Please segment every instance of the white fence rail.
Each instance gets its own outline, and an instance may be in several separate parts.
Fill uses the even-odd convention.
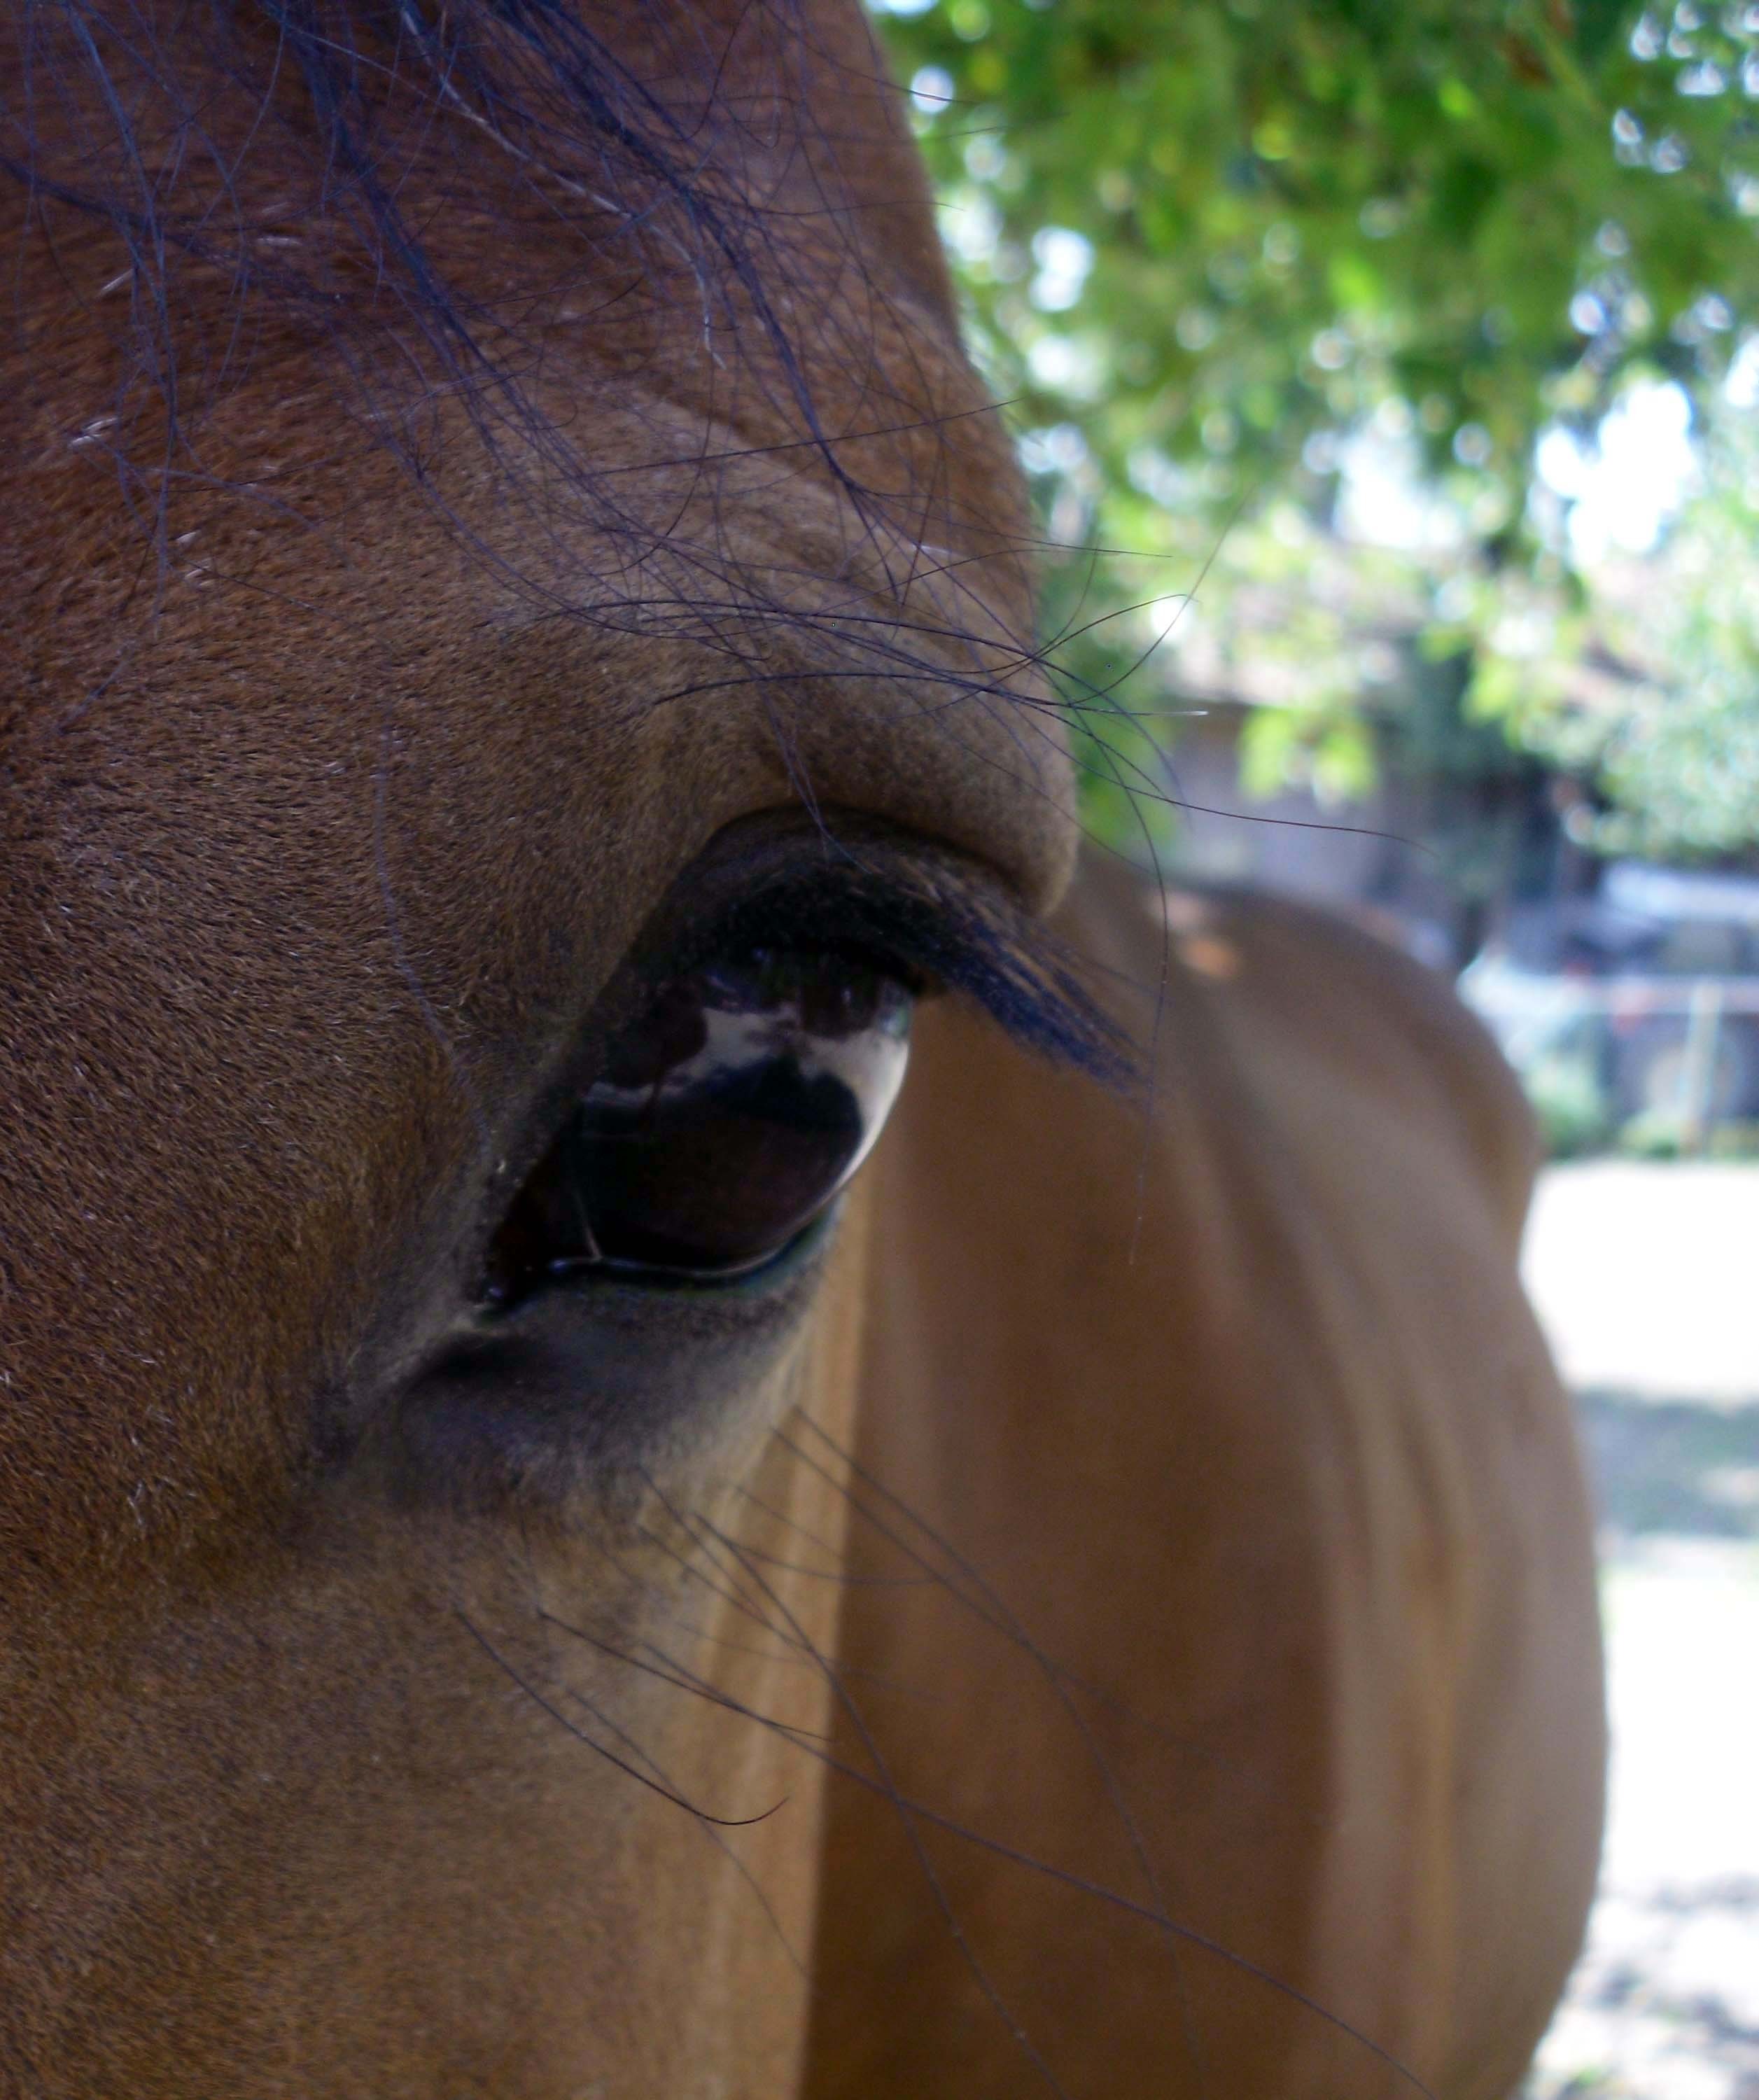
[[[1733,1122],[1759,1121],[1759,977],[1598,979],[1565,976],[1527,976],[1512,973],[1475,982],[1470,973],[1461,990],[1494,1032],[1532,1093],[1558,1086],[1560,1074],[1597,1092],[1608,1130],[1638,1117],[1666,1123],[1684,1151],[1704,1150],[1717,1127]]]

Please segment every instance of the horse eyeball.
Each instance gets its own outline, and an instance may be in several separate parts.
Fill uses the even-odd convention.
[[[611,1044],[603,1070],[517,1199],[490,1250],[482,1302],[502,1309],[571,1273],[587,1268],[709,1280],[732,1277],[773,1259],[825,1209],[862,1164],[897,1095],[907,1058],[911,993],[877,968],[835,955],[759,951],[664,982],[640,1018]]]

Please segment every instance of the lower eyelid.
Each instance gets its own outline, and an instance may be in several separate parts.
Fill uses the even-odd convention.
[[[406,1390],[398,1407],[394,1471],[403,1493],[478,1516],[570,1510],[582,1500],[616,1499],[669,1452],[708,1445],[738,1427],[725,1416],[727,1396],[737,1392],[760,1407],[791,1362],[835,1234],[837,1202],[761,1268],[721,1284],[637,1281],[598,1272],[535,1298],[507,1315],[466,1322],[449,1350]]]
[[[606,1258],[555,1274],[555,1288],[612,1288],[646,1294],[675,1293],[681,1298],[736,1299],[742,1295],[760,1297],[791,1274],[799,1263],[817,1251],[822,1241],[829,1237],[844,1191],[840,1190],[829,1203],[787,1242],[773,1251],[736,1268],[694,1271],[659,1267]],[[490,1316],[497,1319],[513,1318],[510,1314]]]

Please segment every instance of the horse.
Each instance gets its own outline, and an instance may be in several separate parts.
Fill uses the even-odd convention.
[[[22,0],[4,33],[6,601],[0,1418],[0,2091],[19,2100],[873,2100],[902,2096],[1507,2096],[1576,1952],[1595,1871],[1603,1743],[1589,1515],[1567,1410],[1515,1274],[1534,1145],[1508,1074],[1443,985],[1380,944],[1293,903],[1148,884],[1080,846],[1071,730],[1102,697],[1053,689],[1032,631],[1033,538],[1010,442],[967,358],[910,123],[854,0]]]

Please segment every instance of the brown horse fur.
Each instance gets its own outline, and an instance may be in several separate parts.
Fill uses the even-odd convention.
[[[1528,1141],[1503,1075],[1446,995],[1380,951],[1283,907],[1140,901],[1090,875],[1061,922],[1152,1058],[1147,1092],[1111,1094],[954,1014],[928,1013],[900,1129],[822,1246],[762,1286],[544,1304],[522,1344],[460,1370],[452,1344],[486,1238],[617,1006],[625,963],[778,858],[827,883],[866,869],[963,898],[1042,990],[1025,915],[1053,907],[1072,867],[1071,776],[1031,651],[1023,505],[1004,439],[961,355],[919,163],[856,8],[670,0],[601,20],[562,5],[409,10],[25,5],[6,29],[12,326],[0,394],[7,465],[0,1204],[0,2093],[33,2100],[672,2100],[994,2094],[1502,2095],[1516,2081],[1579,1938],[1598,1831],[1600,1720],[1587,1524],[1565,1410],[1513,1277]]]

